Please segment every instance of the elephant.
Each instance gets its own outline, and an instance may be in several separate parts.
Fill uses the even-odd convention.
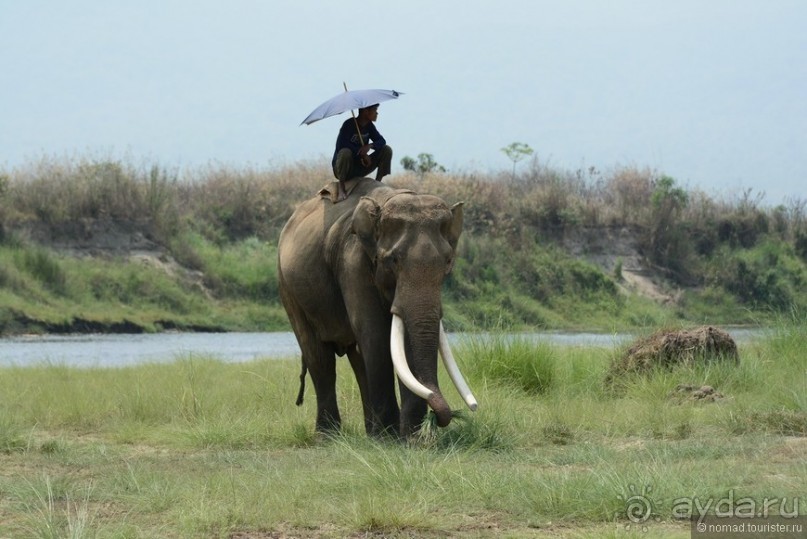
[[[341,419],[336,398],[336,356],[347,356],[359,386],[363,406],[365,430],[370,436],[387,434],[407,438],[418,431],[430,406],[440,427],[448,426],[453,415],[438,385],[437,362],[438,350],[454,385],[472,411],[478,404],[454,361],[442,323],[441,289],[445,278],[453,267],[463,219],[462,202],[449,206],[438,196],[418,194],[409,190],[396,189],[366,177],[350,180],[348,199],[335,203],[324,188],[318,195],[299,204],[283,228],[278,243],[278,281],[280,297],[302,352],[302,368],[297,405],[303,402],[307,371],[311,376],[317,400],[316,432],[332,432],[340,430]],[[399,378],[400,408],[395,393],[395,376]]]

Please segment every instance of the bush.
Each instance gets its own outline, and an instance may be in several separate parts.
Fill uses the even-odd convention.
[[[616,212],[611,219],[614,225],[627,225],[645,222],[650,209],[650,200],[653,192],[654,178],[654,173],[648,169],[640,170],[636,168],[625,168],[615,171],[606,181],[602,192],[603,202]]]
[[[683,189],[675,185],[675,180],[668,176],[663,176],[656,182],[651,198],[652,212],[647,223],[646,234],[644,239],[645,253],[649,260],[671,271],[674,278],[682,283],[690,280],[691,243],[687,224],[682,220],[683,211],[687,206],[689,200],[688,195]]]
[[[712,279],[715,284],[719,284],[747,305],[754,308],[769,309],[780,312],[790,309],[797,301],[797,290],[802,289],[807,281],[807,273],[804,268],[782,242],[769,241],[751,250],[734,253],[724,253],[724,257],[717,257],[716,266]]]
[[[66,286],[66,274],[63,270],[59,261],[52,255],[44,249],[25,249],[18,252],[20,269],[27,272],[48,289],[58,294],[64,293]]]
[[[795,233],[794,242],[794,249],[796,254],[805,262],[807,262],[807,231],[799,231]]]
[[[718,240],[723,243],[726,243],[733,247],[750,248],[756,244],[760,237],[768,232],[768,221],[766,216],[759,212],[736,212],[722,217],[717,224],[717,230]]]

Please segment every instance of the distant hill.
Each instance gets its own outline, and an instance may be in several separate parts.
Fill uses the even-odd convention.
[[[612,329],[690,323],[755,324],[807,307],[807,221],[802,200],[771,209],[749,190],[729,201],[713,199],[700,192],[683,190],[672,178],[647,170],[628,168],[603,175],[595,170],[567,172],[535,164],[519,176],[466,173],[396,174],[385,182],[465,204],[465,222],[454,272],[445,284],[446,324],[455,329],[492,328]],[[328,163],[303,163],[276,170],[210,168],[183,175],[157,166],[138,168],[126,163],[82,160],[36,164],[27,169],[0,173],[0,332],[121,329],[155,331],[169,328],[213,330],[289,329],[277,295],[275,247],[279,232],[295,205],[332,180]]]

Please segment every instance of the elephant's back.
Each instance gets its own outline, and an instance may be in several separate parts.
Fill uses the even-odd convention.
[[[281,267],[290,267],[293,260],[301,256],[303,252],[315,249],[317,244],[321,245],[324,234],[324,201],[313,198],[300,203],[281,231],[278,244],[278,251]]]
[[[322,202],[314,199],[309,199],[298,206],[282,230],[278,243],[278,277],[281,296],[285,301],[300,301],[305,298],[313,284],[325,282],[327,276],[322,246],[324,235]]]
[[[290,244],[311,243],[323,246],[326,236],[338,233],[333,227],[346,228],[345,233],[349,232],[350,219],[361,198],[366,196],[372,198],[381,206],[395,194],[403,192],[369,178],[362,178],[351,191],[349,196],[343,201],[334,204],[328,196],[317,195],[299,204],[281,232],[279,244],[279,251],[290,249]]]
[[[299,204],[285,225],[281,232],[278,245],[278,252],[281,271],[299,270],[303,266],[323,264],[324,249],[326,237],[334,235],[334,227],[346,227],[358,201],[362,195],[356,196],[352,193],[346,200],[334,204],[328,196],[317,195]]]

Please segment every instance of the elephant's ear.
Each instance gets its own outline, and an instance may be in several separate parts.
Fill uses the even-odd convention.
[[[371,258],[375,256],[377,236],[378,224],[380,213],[380,208],[376,202],[367,196],[361,198],[353,213],[353,218],[352,227],[353,231],[358,237],[364,249]]]
[[[450,222],[448,222],[445,232],[446,237],[453,250],[456,250],[459,238],[462,232],[463,220],[463,202],[458,202],[451,207],[452,218]]]

